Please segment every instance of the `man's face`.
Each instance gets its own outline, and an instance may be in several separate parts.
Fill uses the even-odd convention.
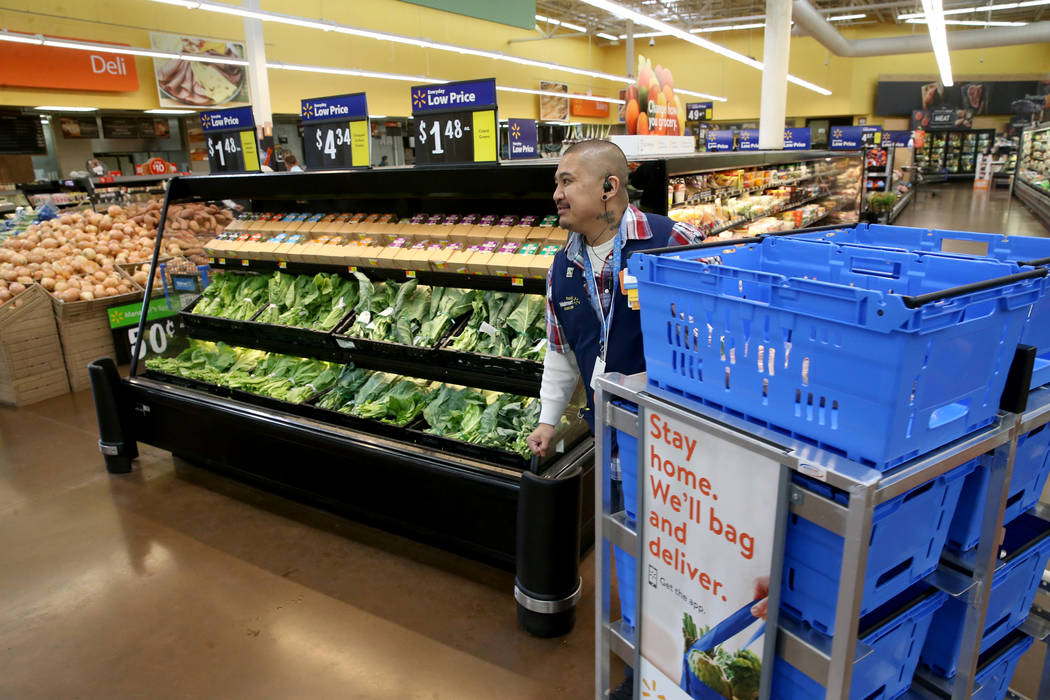
[[[563,157],[555,174],[556,189],[553,196],[559,217],[559,225],[566,230],[579,231],[595,220],[603,211],[601,175],[590,172],[575,154]]]

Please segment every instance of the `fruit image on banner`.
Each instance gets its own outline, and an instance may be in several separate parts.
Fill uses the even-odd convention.
[[[639,54],[638,58],[637,81],[627,89],[624,112],[627,131],[629,135],[658,135],[679,136],[684,133],[686,112],[680,98],[674,91],[674,83],[671,71],[658,64],[654,69],[650,60]]]

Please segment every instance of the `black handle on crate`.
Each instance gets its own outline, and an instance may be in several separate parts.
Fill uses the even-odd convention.
[[[1001,397],[999,406],[1000,410],[1016,413],[1022,413],[1026,410],[1035,359],[1037,355],[1037,347],[1028,345],[1019,344],[1015,351]]]
[[[648,249],[634,252],[655,255],[661,255],[667,253],[728,246],[738,244],[760,243],[766,234],[757,236],[737,239],[721,239],[692,244],[677,246],[670,246],[659,248]]]
[[[1037,259],[1029,261],[1019,261],[1016,263],[1020,266],[1029,266],[1033,267],[1044,266],[1050,264],[1050,257],[1045,257],[1043,258]]]
[[[901,296],[902,300],[906,307],[913,309],[926,304],[982,290],[1009,284],[1027,279],[1047,276],[1048,268],[1041,267],[1036,269],[1010,275],[972,283],[943,290],[915,296]]]

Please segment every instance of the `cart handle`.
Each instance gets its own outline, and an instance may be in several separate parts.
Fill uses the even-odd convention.
[[[914,309],[926,304],[962,295],[1037,277],[1046,277],[1049,270],[1045,267],[1040,267],[1035,269],[1010,275],[972,283],[922,295],[910,296],[902,296],[901,300],[907,308]]]

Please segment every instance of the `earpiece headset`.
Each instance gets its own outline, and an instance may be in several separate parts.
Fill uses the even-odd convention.
[[[603,185],[603,192],[606,194],[603,194],[602,199],[604,201],[608,199],[610,193],[613,189],[613,185],[610,180],[610,176],[606,176]]]

